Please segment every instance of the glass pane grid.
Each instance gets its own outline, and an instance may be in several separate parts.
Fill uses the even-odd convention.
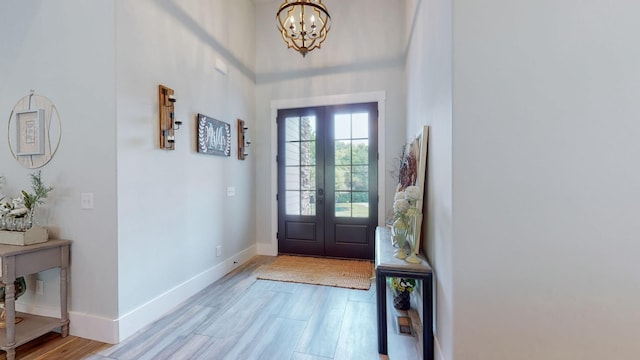
[[[315,151],[316,147],[316,116],[303,116],[301,117],[286,117],[285,122],[285,195],[285,212],[289,215],[312,216],[316,214],[316,155]]]
[[[336,191],[335,196],[336,198],[334,215],[337,217],[349,218],[365,218],[369,217],[369,201],[368,192],[346,192]]]
[[[316,143],[315,141],[304,141],[299,143],[300,149],[300,165],[316,165],[316,160],[315,151]]]
[[[369,140],[352,140],[352,164],[357,165],[367,165],[369,162]]]
[[[300,140],[300,117],[287,117],[285,120],[285,141],[295,141]]]

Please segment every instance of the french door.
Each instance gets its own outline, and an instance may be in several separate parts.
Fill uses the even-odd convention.
[[[286,253],[335,257],[373,259],[374,251],[374,235],[377,222],[378,203],[377,172],[378,151],[377,146],[377,103],[356,104],[279,110],[277,119],[278,123],[278,242],[279,252]]]

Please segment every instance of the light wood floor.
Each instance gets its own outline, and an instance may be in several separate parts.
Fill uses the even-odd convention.
[[[376,309],[374,283],[369,291],[260,280],[255,281],[255,272],[258,267],[275,259],[275,257],[257,256],[247,264],[227,275],[190,299],[181,306],[118,345],[110,345],[70,336],[63,338],[53,333],[17,348],[17,359],[31,360],[58,359],[118,360],[171,359],[211,359],[326,360],[330,359],[363,360],[381,359],[402,360],[418,359],[418,345],[415,337],[397,334],[391,317],[389,321],[389,356],[379,355],[377,351]],[[410,312],[415,328],[418,321],[414,313]],[[390,317],[397,315],[397,311],[389,309]],[[5,360],[3,351],[0,360]]]

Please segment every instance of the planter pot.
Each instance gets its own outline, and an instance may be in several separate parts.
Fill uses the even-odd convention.
[[[20,245],[20,246],[36,244],[46,242],[48,239],[48,233],[47,229],[39,226],[33,226],[25,231],[14,231],[0,230],[0,244],[13,245]]]
[[[396,292],[393,297],[393,307],[399,310],[408,310],[410,307],[410,292],[406,291],[401,291],[403,292]]]

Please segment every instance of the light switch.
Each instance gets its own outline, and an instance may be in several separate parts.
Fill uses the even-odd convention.
[[[227,196],[230,197],[235,196],[235,187],[227,187]]]

